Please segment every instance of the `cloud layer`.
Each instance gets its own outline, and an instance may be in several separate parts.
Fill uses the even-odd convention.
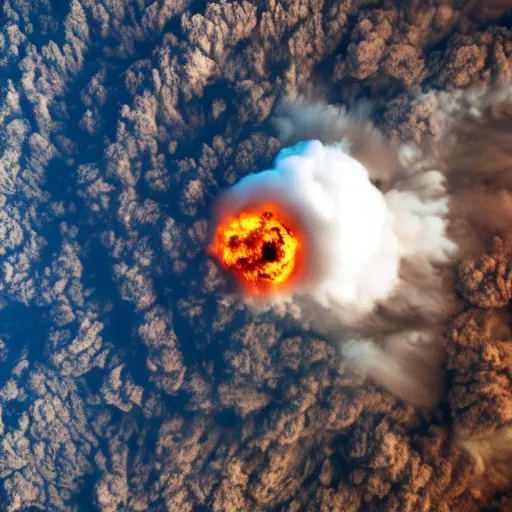
[[[388,134],[417,141],[444,135],[443,115],[465,100],[457,90],[473,84],[492,85],[511,77],[508,21],[499,15],[490,21],[461,3],[417,2],[406,6],[362,1],[210,2],[72,0],[68,2],[7,0],[0,5],[0,298],[1,510],[31,510],[218,510],[428,510],[435,504],[441,510],[510,509],[510,494],[495,494],[500,468],[478,475],[472,458],[452,440],[452,425],[462,426],[485,443],[494,435],[501,445],[511,421],[509,334],[496,326],[507,294],[508,250],[486,251],[466,262],[459,277],[467,311],[455,321],[451,334],[448,391],[442,407],[425,416],[376,385],[368,385],[341,360],[330,338],[300,332],[289,322],[255,314],[226,290],[225,279],[205,253],[210,212],[217,194],[251,173],[270,167],[282,145],[268,121],[282,98],[305,93],[348,105],[363,97],[374,100],[373,120]],[[380,138],[363,123],[351,154],[358,154],[368,139],[378,146]],[[373,163],[361,160],[374,180]],[[392,157],[378,160],[392,170]],[[378,321],[385,327],[393,313]]]

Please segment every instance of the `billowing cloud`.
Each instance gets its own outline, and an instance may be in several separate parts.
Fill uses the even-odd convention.
[[[320,139],[309,160],[331,152],[330,144],[343,141],[349,125],[351,143],[342,150],[366,169],[370,183],[382,193],[387,210],[413,202],[387,196],[402,165],[398,147],[404,139],[420,143],[446,138],[446,119],[476,100],[464,87],[496,85],[511,77],[509,33],[502,9],[480,9],[481,4],[429,0],[400,5],[362,1],[277,1],[227,0],[222,2],[74,0],[63,2],[5,0],[0,6],[0,337],[0,450],[0,510],[104,511],[129,510],[339,510],[359,512],[371,510],[510,510],[505,447],[510,427],[509,334],[503,326],[508,312],[510,244],[503,236],[489,249],[480,237],[445,290],[436,278],[444,245],[423,265],[408,252],[406,274],[400,273],[394,297],[370,322],[353,325],[374,352],[376,332],[389,334],[403,323],[404,311],[422,311],[415,327],[441,325],[457,289],[460,302],[441,352],[404,353],[403,367],[412,368],[415,383],[430,382],[441,355],[449,368],[441,406],[426,414],[407,404],[357,370],[337,350],[342,333],[335,335],[344,308],[335,305],[336,279],[318,279],[324,302],[312,298],[306,289],[275,301],[273,314],[257,314],[227,286],[225,275],[208,255],[210,211],[220,193],[263,169],[276,171],[289,158],[303,159],[304,148],[277,154],[301,140]],[[499,154],[500,169],[508,166],[507,138],[494,136],[508,110],[503,98],[485,114],[496,119],[456,153],[445,187],[450,194],[456,189],[486,214],[467,218],[478,233],[487,233],[506,203],[486,181],[491,172],[505,189],[511,184],[489,156]],[[489,194],[480,204],[462,180],[451,179],[467,167],[484,170],[480,182]],[[285,109],[281,100],[326,97],[333,108],[313,102]],[[320,136],[301,133],[311,118],[326,128]],[[337,187],[326,187],[325,206],[337,195]],[[347,126],[341,103],[356,117]],[[434,217],[442,219],[443,199],[439,196]],[[275,115],[288,121],[274,129],[270,120]],[[353,105],[366,97],[368,105],[354,113]],[[398,360],[390,337],[386,354]],[[422,253],[426,249],[417,242],[406,246]],[[402,140],[388,151],[390,135]],[[430,174],[428,191],[434,188],[436,174]],[[309,326],[307,332],[286,314]],[[403,379],[401,387],[419,390]],[[374,190],[363,178],[362,190]]]

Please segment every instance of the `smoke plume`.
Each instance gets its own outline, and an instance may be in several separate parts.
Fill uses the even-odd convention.
[[[386,190],[378,190],[374,169],[369,169],[351,154],[356,137],[342,136],[353,134],[359,136],[366,131],[360,118],[353,121],[332,109],[322,122],[320,107],[302,104],[294,112],[295,122],[280,121],[288,137],[293,127],[302,126],[308,135],[334,133],[319,126],[326,120],[347,134],[338,133],[338,141],[303,140],[281,150],[271,169],[247,176],[223,194],[217,205],[215,239],[211,250],[224,268],[234,274],[241,286],[242,293],[251,301],[255,296],[271,304],[293,303],[301,308],[303,320],[317,331],[334,334],[343,345],[343,355],[380,384],[414,404],[431,406],[438,400],[442,386],[439,319],[448,317],[453,309],[453,294],[447,293],[441,269],[451,264],[457,256],[457,246],[447,235],[448,196],[445,191],[444,177],[438,170],[407,168],[408,150],[388,158],[386,162],[398,162],[394,184]],[[277,227],[269,227],[265,235],[265,215],[283,219],[284,232],[297,237],[299,247],[292,271],[287,271],[288,279],[277,278],[273,269],[285,268],[279,261],[292,261]],[[373,138],[381,153],[386,150],[383,140]]]

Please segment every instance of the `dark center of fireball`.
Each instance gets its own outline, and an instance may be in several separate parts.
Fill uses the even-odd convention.
[[[266,242],[263,246],[262,256],[262,260],[266,262],[273,262],[277,260],[278,258],[278,252],[276,246],[272,243]]]

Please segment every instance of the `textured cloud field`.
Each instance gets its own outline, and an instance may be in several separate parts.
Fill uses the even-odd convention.
[[[512,77],[512,19],[505,3],[428,0],[404,2],[293,0],[194,2],[175,0],[4,0],[0,7],[0,440],[1,511],[93,511],[268,511],[511,511],[512,497],[501,467],[474,460],[453,443],[453,432],[462,427],[485,445],[490,432],[505,436],[512,421],[512,334],[503,328],[512,293],[512,261],[499,244],[461,268],[459,287],[468,302],[450,331],[448,355],[449,387],[445,401],[431,414],[418,411],[371,384],[364,384],[341,360],[335,346],[289,321],[252,313],[238,301],[205,250],[211,206],[218,192],[252,171],[268,167],[280,148],[269,118],[282,98],[306,93],[349,106],[362,97],[375,102],[374,120],[387,134],[416,141],[442,136],[443,116],[457,101],[459,88],[499,85]]]

